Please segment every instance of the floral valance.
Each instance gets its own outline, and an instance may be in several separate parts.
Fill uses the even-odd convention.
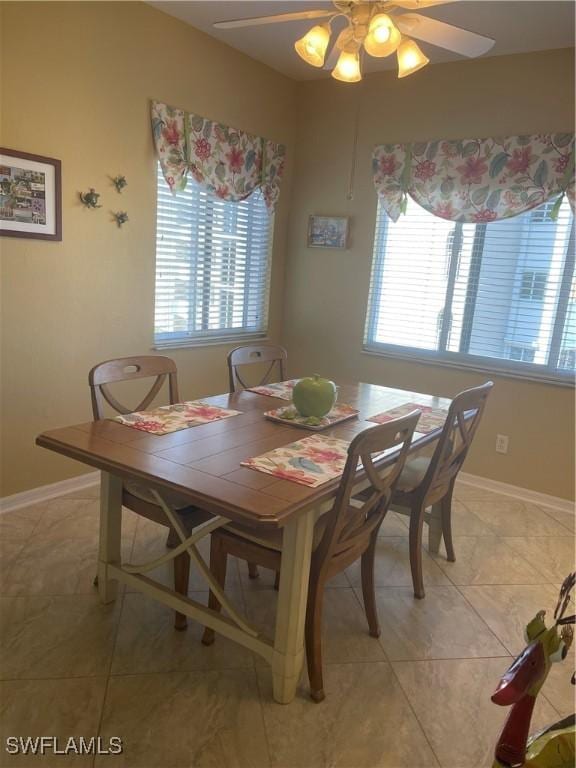
[[[373,172],[376,189],[388,215],[395,222],[406,208],[407,194],[428,211],[439,217],[459,222],[489,222],[515,216],[540,205],[560,193],[566,194],[574,211],[574,134],[554,133],[499,138],[431,141],[408,144],[387,144],[376,147],[373,156]]]
[[[152,127],[155,145],[165,179],[173,193],[185,189],[188,172],[199,183],[212,193],[225,200],[240,201],[251,195],[257,188],[261,188],[268,210],[273,211],[279,195],[279,185],[283,173],[285,150],[284,146],[159,102],[152,101]]]

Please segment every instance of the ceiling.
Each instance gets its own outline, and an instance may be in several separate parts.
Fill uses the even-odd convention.
[[[295,80],[310,80],[330,77],[329,71],[312,67],[303,62],[294,51],[293,43],[314,24],[310,21],[288,22],[248,28],[216,30],[212,25],[218,21],[314,9],[333,7],[331,2],[311,0],[157,0],[149,4],[187,23]],[[575,4],[570,0],[462,0],[427,9],[421,13],[493,38],[497,42],[486,56],[493,56],[574,46]],[[429,44],[418,42],[433,64],[462,59],[459,55]],[[396,68],[395,56],[378,60],[366,55],[363,68],[366,73]],[[338,18],[332,27],[338,31],[344,22]]]

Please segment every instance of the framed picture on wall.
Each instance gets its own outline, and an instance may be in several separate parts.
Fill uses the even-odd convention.
[[[307,247],[346,249],[348,245],[349,217],[325,216],[310,215],[309,219]]]
[[[61,164],[60,160],[4,148],[0,148],[0,236],[28,238],[60,241],[62,237],[61,204]]]

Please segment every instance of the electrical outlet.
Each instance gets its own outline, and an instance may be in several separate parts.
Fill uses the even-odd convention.
[[[509,438],[507,435],[502,435],[498,434],[496,437],[496,452],[502,454],[508,454]]]

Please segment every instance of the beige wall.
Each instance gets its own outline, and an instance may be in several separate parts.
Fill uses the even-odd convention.
[[[153,336],[155,212],[155,163],[149,128],[149,99],[156,98],[288,144],[288,171],[276,220],[270,330],[272,340],[279,337],[283,295],[284,249],[290,194],[290,166],[294,151],[294,82],[165,14],[141,3],[21,3],[3,3],[1,145],[61,159],[63,171],[63,241],[58,243],[2,238],[3,467],[0,497],[87,471],[85,467],[33,446],[36,434],[44,430],[91,418],[86,372],[97,361],[122,355],[150,353]],[[182,394],[188,398],[226,390],[225,356],[226,346],[171,352],[179,366]],[[102,194],[103,209],[88,212],[78,203],[78,192],[93,186]],[[111,186],[108,175],[125,174],[129,184],[120,198]],[[120,231],[111,220],[110,209],[126,209],[131,219]]]
[[[487,375],[363,354],[362,345],[377,201],[370,174],[371,149],[377,143],[511,134],[572,129],[574,105],[573,52],[562,50],[433,66],[409,78],[399,81],[393,72],[366,77],[361,84],[349,86],[328,80],[301,84],[298,91],[299,111],[296,166],[291,210],[283,339],[289,350],[294,375],[316,372],[336,378],[355,378],[396,387],[448,396],[486,379]],[[467,466],[468,472],[566,498],[574,498],[574,390],[493,376],[496,386]],[[305,245],[308,215],[313,214],[350,215],[352,224],[351,247],[347,252],[310,250]],[[358,118],[358,149],[353,201],[347,200],[356,114]],[[510,447],[508,455],[495,454],[495,433],[509,434]]]
[[[96,361],[120,355],[149,353],[153,330],[155,197],[154,160],[148,121],[149,98],[157,98],[288,144],[288,168],[275,227],[270,336],[288,344],[293,374],[319,371],[335,378],[348,377],[449,395],[484,378],[480,375],[365,355],[361,349],[376,205],[369,169],[371,146],[379,142],[572,128],[572,59],[563,51],[430,67],[412,78],[398,82],[392,73],[368,77],[361,85],[348,86],[330,81],[298,85],[184,24],[141,3],[11,3],[0,3],[2,88],[1,145],[61,158],[63,165],[63,242],[0,239],[2,262],[2,496],[85,472],[86,468],[33,446],[39,431],[90,418],[86,373]],[[573,391],[496,377],[497,387],[467,471],[568,498],[572,496],[573,436]],[[225,346],[175,351],[185,398],[225,390]],[[306,250],[304,237],[309,213],[343,213],[352,216],[352,248],[344,253]],[[356,111],[359,115],[359,139],[354,200],[346,201]],[[103,209],[88,212],[78,203],[77,192],[93,186],[103,194]],[[496,431],[511,436],[509,456],[493,453]],[[129,184],[121,198],[111,189],[108,175],[126,174]],[[109,218],[113,208],[126,208],[131,221],[119,231]],[[286,293],[284,283],[284,249],[290,211]],[[298,163],[291,196],[291,167],[296,145]],[[296,107],[301,114],[296,135]]]

